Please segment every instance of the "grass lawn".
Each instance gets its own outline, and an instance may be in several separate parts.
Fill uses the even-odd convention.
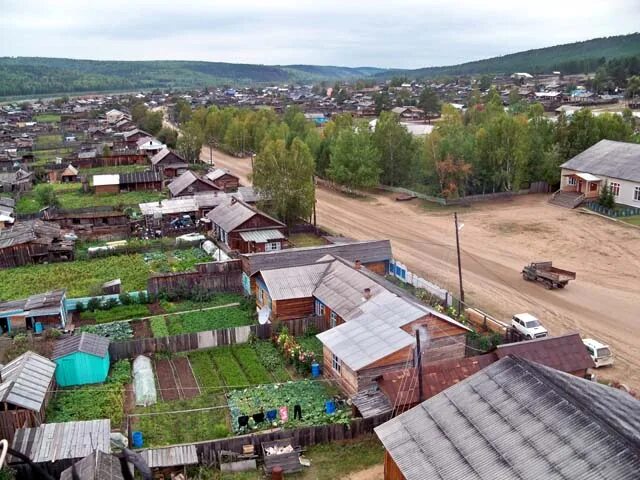
[[[299,233],[297,234],[292,234],[289,238],[290,243],[292,243],[294,247],[306,247],[319,246],[326,245],[326,242],[320,237],[313,234],[305,233]]]
[[[635,215],[637,216],[621,217],[619,218],[621,221],[634,225],[640,226],[640,215]]]
[[[212,299],[202,302],[198,302],[189,300],[176,302],[172,302],[167,300],[161,300],[160,303],[161,307],[168,313],[192,310],[223,305],[231,303],[240,303],[244,298],[242,294],[228,293],[215,293]]]
[[[99,419],[110,418],[112,427],[117,429],[122,424],[124,415],[124,385],[130,382],[131,376],[131,366],[129,360],[121,360],[112,366],[106,383],[66,388],[56,393],[47,409],[46,418],[48,423]]]
[[[287,480],[340,480],[348,475],[384,463],[384,448],[375,435],[369,435],[356,440],[327,443],[310,447],[304,452],[304,457],[311,460],[311,466],[298,473],[285,475]],[[206,467],[196,467],[187,471],[196,478],[206,478],[210,480],[261,480],[265,478],[261,471],[238,473],[223,473],[217,470],[210,470],[205,473]],[[201,477],[196,476],[199,472],[203,472]]]
[[[34,165],[43,165],[49,163],[53,163],[56,157],[61,157],[63,158],[69,155],[74,149],[67,147],[60,147],[58,148],[51,148],[40,150],[34,150],[33,152],[35,160]]]
[[[136,206],[140,203],[156,201],[165,196],[159,192],[145,191],[130,192],[107,195],[95,195],[91,193],[83,193],[80,185],[76,183],[69,184],[53,184],[62,209],[77,209],[90,207],[105,206],[119,207],[130,206]],[[37,200],[37,189],[42,188],[39,184],[33,191],[23,195],[16,205],[16,211],[19,213],[37,213],[43,206]]]
[[[39,150],[43,150],[57,148],[61,147],[63,144],[63,139],[61,134],[49,134],[45,135],[40,135],[36,137],[35,142],[34,149]]]
[[[98,167],[85,169],[81,169],[79,173],[82,175],[112,174],[143,172],[149,169],[149,165],[139,165],[128,165],[105,167]]]
[[[40,114],[36,115],[34,119],[36,122],[45,123],[59,123],[61,120],[61,116],[58,114],[48,113],[44,113],[46,114]]]
[[[95,319],[96,323],[100,324],[149,316],[150,314],[147,305],[139,304],[132,304],[130,305],[119,305],[108,310],[97,310],[93,312],[87,311],[81,313],[80,316],[82,320],[91,319]]]
[[[192,312],[165,317],[169,335],[177,335],[187,333],[192,333],[218,329],[249,325],[253,324],[253,319],[247,311],[237,307],[225,307],[217,309]]]

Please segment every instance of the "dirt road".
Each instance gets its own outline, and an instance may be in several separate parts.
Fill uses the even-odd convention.
[[[484,310],[506,320],[514,313],[529,312],[539,317],[553,335],[579,330],[583,337],[593,337],[610,345],[616,357],[616,367],[597,370],[598,377],[617,379],[636,389],[640,389],[640,353],[640,229],[619,224],[588,214],[549,205],[546,195],[529,195],[507,202],[493,202],[459,210],[459,217],[464,226],[461,233],[463,275],[466,300]],[[447,209],[429,209],[415,202],[395,202],[390,195],[380,194],[365,200],[350,198],[329,190],[317,189],[317,222],[331,231],[358,239],[392,239],[394,256],[416,273],[457,293],[457,275],[452,211]],[[525,263],[550,259],[560,267],[576,271],[578,277],[563,290],[545,290],[541,285],[524,281],[520,272]],[[213,157],[216,166],[231,169],[246,185],[251,171],[251,159],[238,159],[214,150]],[[208,162],[210,152],[205,147],[201,157]]]

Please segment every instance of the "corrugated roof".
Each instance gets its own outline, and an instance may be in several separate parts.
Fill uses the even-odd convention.
[[[148,171],[138,172],[124,173],[119,175],[120,179],[120,185],[124,185],[142,183],[153,183],[162,181],[162,176],[160,172]]]
[[[602,140],[561,165],[561,168],[583,172],[636,182],[640,182],[640,144],[621,142],[606,140]]]
[[[285,235],[279,230],[271,229],[266,229],[264,230],[256,230],[244,231],[240,232],[240,235],[243,240],[247,242],[264,243],[275,240],[286,239]]]
[[[583,379],[515,357],[506,357],[375,429],[376,433],[407,480],[439,479],[443,480],[486,479],[607,479],[626,480],[636,479],[640,470],[640,402],[625,392]]]
[[[496,350],[497,357],[502,358],[508,355],[515,355],[547,366],[567,373],[595,367],[594,363],[587,351],[578,332],[568,334],[556,337],[548,337],[503,345],[499,345]]]
[[[0,401],[33,411],[39,411],[42,407],[44,400],[53,378],[56,366],[54,362],[29,350],[7,364],[0,369],[2,380],[0,384]]]
[[[34,463],[53,462],[60,460],[84,458],[95,450],[99,450],[106,453],[111,453],[110,438],[111,425],[109,418],[100,420],[82,421],[43,424],[34,428],[22,428],[17,430],[13,443],[13,448],[29,457]],[[11,463],[19,463],[18,459],[11,458]]]
[[[346,244],[337,244],[312,247],[302,247],[270,252],[266,252],[242,255],[244,263],[248,268],[246,273],[252,275],[261,270],[303,265],[313,263],[327,254],[341,257],[349,261],[360,260],[365,263],[388,261],[392,259],[391,245],[389,240],[367,240]]]
[[[78,352],[89,354],[102,358],[107,355],[110,342],[108,338],[86,332],[82,332],[80,335],[76,335],[63,339],[57,341],[53,350],[52,359],[57,359]]]
[[[177,196],[186,190],[188,190],[194,183],[199,182],[203,183],[208,186],[212,190],[220,190],[220,188],[207,179],[199,176],[194,173],[190,170],[187,170],[179,176],[172,181],[168,186],[172,196]]]
[[[124,480],[121,469],[120,460],[115,456],[96,450],[81,460],[75,463],[74,466],[79,479],[82,480]],[[59,480],[73,480],[72,473],[72,466],[62,472]]]
[[[320,280],[329,266],[328,262],[289,268],[268,270],[260,272],[272,300],[279,300],[311,297]]]
[[[142,450],[140,453],[150,468],[157,468],[177,466],[195,465],[199,463],[195,445],[183,445],[171,447]]]
[[[214,181],[226,175],[233,176],[231,177],[238,178],[237,176],[233,175],[230,171],[225,169],[218,168],[211,171],[210,171],[205,175],[207,179],[211,180],[209,181]]]
[[[416,340],[411,335],[378,319],[372,319],[368,322],[350,321],[316,335],[321,342],[346,365],[353,371],[357,371],[403,348],[413,345]]]
[[[164,215],[169,215],[179,213],[190,213],[198,211],[198,205],[194,197],[179,197],[181,198],[165,199],[158,202],[151,202],[138,204],[143,215],[153,215],[157,213]]]
[[[24,306],[25,310],[30,310],[46,308],[55,308],[59,309],[61,307],[61,303],[65,296],[66,290],[64,289],[59,289],[39,294],[35,294],[29,297],[28,298]]]
[[[256,209],[239,200],[229,201],[222,204],[207,214],[207,218],[228,233],[236,229],[256,215],[261,216],[270,220],[277,226],[286,227],[283,223]]]

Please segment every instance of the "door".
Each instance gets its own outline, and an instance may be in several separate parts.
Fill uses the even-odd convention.
[[[583,191],[583,180],[579,180],[578,185],[577,191],[578,193],[582,193]]]

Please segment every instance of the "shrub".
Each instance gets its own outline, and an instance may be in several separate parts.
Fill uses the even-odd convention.
[[[14,345],[21,347],[22,346],[26,346],[28,342],[28,336],[24,333],[19,333],[14,336],[13,341]]]
[[[80,313],[84,312],[86,308],[83,302],[79,301],[80,302],[76,302],[75,309],[78,313]]]
[[[95,297],[91,297],[87,303],[87,310],[93,312],[101,308],[101,300]]]
[[[62,334],[58,329],[54,328],[49,328],[51,329],[46,329],[44,332],[44,337],[47,339],[55,339],[59,338]]]
[[[134,301],[132,297],[129,293],[126,292],[121,294],[120,293],[119,298],[120,304],[125,305],[130,305],[134,303]]]

